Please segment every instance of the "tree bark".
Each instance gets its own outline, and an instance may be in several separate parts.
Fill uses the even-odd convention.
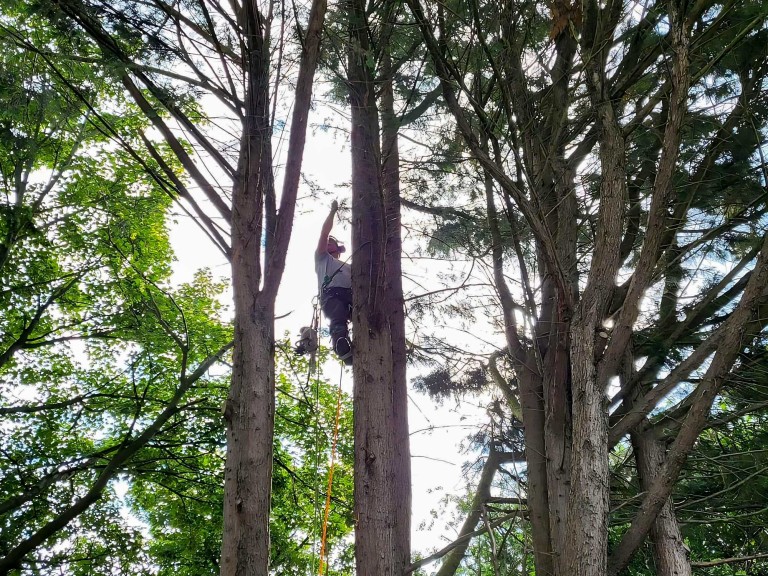
[[[393,412],[391,425],[394,429],[394,486],[393,501],[399,511],[396,547],[398,570],[410,564],[411,504],[412,500],[411,483],[411,460],[408,418],[408,395],[406,366],[405,307],[402,282],[402,258],[400,183],[400,160],[398,142],[399,121],[395,113],[393,79],[395,72],[390,53],[391,23],[393,19],[386,16],[387,27],[382,35],[382,74],[383,80],[381,102],[382,128],[382,180],[384,196],[385,240],[384,262],[386,282],[385,286],[386,312],[392,350]],[[387,10],[393,10],[398,4],[390,3]]]
[[[348,13],[350,38],[348,58],[349,70],[348,82],[351,108],[353,252],[352,267],[353,311],[355,498],[355,542],[356,570],[358,574],[398,576],[406,573],[410,559],[410,457],[408,441],[403,299],[400,274],[399,198],[396,139],[390,116],[386,140],[386,161],[382,157],[379,141],[379,120],[373,84],[373,60],[370,49],[364,3],[359,0],[350,0]]]
[[[254,2],[244,2],[241,16],[246,38],[246,108],[238,169],[232,200],[232,273],[235,325],[232,380],[225,412],[227,424],[227,450],[224,491],[224,524],[221,567],[221,576],[267,576],[269,564],[269,519],[273,454],[274,412],[274,299],[260,292],[262,277],[262,239],[264,232],[264,199],[274,192],[272,166],[271,128],[269,117],[269,60],[261,29],[263,18]]]
[[[604,70],[597,52],[592,54],[586,69],[587,82],[599,129],[601,178],[595,248],[583,292],[571,325],[570,351],[572,380],[573,442],[567,522],[567,537],[565,551],[569,573],[581,576],[604,576],[607,564],[609,497],[608,422],[606,395],[607,380],[600,378],[595,360],[599,351],[597,340],[613,294],[615,279],[621,263],[619,258],[624,212],[628,196],[624,165],[625,153],[624,141],[613,104],[608,98]],[[588,3],[585,27],[598,16],[596,3]]]
[[[678,523],[676,518],[672,499],[668,498],[656,518],[650,533],[657,576],[690,576],[692,572]],[[633,432],[631,437],[636,459],[638,475],[642,492],[649,490],[664,465],[665,455],[665,449],[664,444],[654,437],[652,429]]]
[[[285,264],[285,256],[291,234],[313,84],[326,6],[325,0],[314,0],[299,69],[286,168],[288,172],[285,179],[278,213],[273,201],[275,194],[273,178],[269,87],[270,51],[263,35],[268,27],[255,2],[245,2],[241,11],[242,25],[246,38],[246,108],[238,169],[233,193],[232,228],[232,277],[235,308],[235,345],[231,386],[225,413],[227,424],[227,456],[225,470],[224,526],[221,567],[221,576],[260,576],[269,574],[270,545],[269,530],[273,452],[275,399],[274,332],[274,307]],[[262,264],[262,239],[266,245]]]

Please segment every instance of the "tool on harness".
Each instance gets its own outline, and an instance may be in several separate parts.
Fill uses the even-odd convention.
[[[318,331],[320,310],[317,300],[313,304],[314,310],[311,325],[302,327],[299,332],[299,339],[294,344],[294,354],[301,355],[310,354],[309,366],[311,371],[316,365],[316,356],[319,346]]]
[[[318,349],[318,336],[317,331],[314,327],[308,326],[300,328],[299,335],[299,339],[295,343],[294,352],[299,355],[303,355],[307,354],[314,355]]]

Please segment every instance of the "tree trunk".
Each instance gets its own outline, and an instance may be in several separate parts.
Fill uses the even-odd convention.
[[[232,229],[232,273],[235,325],[232,381],[225,412],[227,424],[227,454],[225,470],[224,525],[221,568],[221,576],[267,576],[269,568],[269,524],[273,454],[274,410],[274,294],[260,292],[262,281],[262,241],[266,199],[275,195],[272,167],[271,129],[269,115],[269,58],[260,29],[262,18],[255,3],[245,1],[241,15],[247,42],[245,115],[237,176],[233,192]]]
[[[385,141],[388,155],[386,185],[382,176],[379,127],[363,2],[351,0],[349,4],[350,43],[349,50],[349,83],[351,108],[353,249],[352,276],[353,291],[355,486],[355,519],[356,572],[362,575],[403,575],[410,560],[410,456],[408,444],[403,299],[400,276],[399,196],[395,180],[396,143],[391,132]]]
[[[653,546],[653,553],[657,576],[690,576],[692,572],[683,540],[675,514],[671,496],[664,505],[655,520],[650,535]],[[649,490],[664,465],[665,455],[665,449],[664,444],[654,437],[652,430],[636,432],[631,433],[641,491]]]
[[[564,555],[568,570],[565,574],[577,576],[605,576],[607,561],[609,494],[608,439],[608,422],[604,390],[597,380],[594,359],[594,322],[577,317],[573,321],[571,357],[573,396],[573,447],[570,479],[571,483],[567,515],[567,530]]]
[[[273,449],[272,440],[274,425],[274,362],[273,309],[254,302],[249,307],[251,314],[242,314],[236,319],[235,336],[237,344],[234,351],[232,384],[225,415],[229,424],[227,431],[227,455],[225,471],[224,530],[221,575],[268,575],[269,557],[269,519]]]
[[[314,78],[327,4],[325,0],[313,0],[298,75],[286,166],[288,170],[277,211],[273,175],[269,91],[270,51],[262,36],[264,19],[255,3],[245,2],[240,14],[246,39],[246,110],[237,176],[232,198],[232,276],[235,310],[235,342],[231,387],[225,412],[227,424],[227,457],[225,471],[224,524],[221,567],[221,576],[260,576],[269,574],[270,547],[269,526],[271,495],[275,401],[274,362],[274,307],[285,264],[285,257],[292,228]],[[266,241],[262,268],[262,238]]]
[[[402,283],[401,256],[402,252],[399,155],[398,140],[399,121],[394,111],[393,67],[389,51],[390,34],[386,32],[382,41],[382,75],[384,79],[381,98],[382,118],[382,181],[384,196],[385,247],[384,252],[385,287],[384,294],[389,332],[392,350],[393,411],[391,424],[394,434],[394,460],[393,465],[394,483],[393,502],[397,511],[397,540],[394,545],[398,555],[396,565],[404,567],[410,564],[411,504],[411,460],[408,418],[408,395],[406,366],[405,307]],[[393,9],[398,4],[390,3],[387,8]],[[387,22],[394,21],[387,17]]]
[[[252,178],[244,177],[242,183],[235,186],[232,234],[233,252],[232,265],[235,323],[232,381],[225,412],[227,427],[227,455],[225,471],[224,529],[221,569],[222,576],[268,575],[269,562],[269,520],[273,450],[274,412],[274,296],[260,291],[261,269],[262,204],[264,195],[260,180],[251,170],[258,170],[272,160],[267,135],[261,150],[266,151],[260,163],[247,153],[254,150],[244,144],[242,157],[249,157],[253,165],[244,168],[245,160],[241,161],[241,169]]]

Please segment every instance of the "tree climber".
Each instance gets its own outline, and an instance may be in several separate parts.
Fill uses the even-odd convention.
[[[351,266],[346,262],[340,261],[340,255],[347,250],[337,239],[330,235],[338,208],[338,202],[334,200],[329,214],[323,224],[315,254],[315,269],[318,279],[321,295],[320,299],[323,312],[330,323],[330,332],[333,350],[346,365],[352,365],[352,350],[348,324],[351,318],[352,297],[351,282]]]

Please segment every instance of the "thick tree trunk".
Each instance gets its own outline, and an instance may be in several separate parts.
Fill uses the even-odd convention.
[[[653,553],[657,576],[690,576],[692,572],[690,564],[683,540],[675,514],[672,499],[668,498],[655,520],[650,535],[653,546]],[[664,465],[665,455],[665,445],[654,437],[652,430],[639,432],[632,432],[631,437],[635,455],[641,490],[645,492],[650,489]]]
[[[285,264],[285,257],[291,233],[313,84],[326,8],[326,0],[313,0],[298,75],[286,166],[288,170],[284,183],[278,212],[273,179],[269,90],[270,52],[262,37],[264,20],[254,2],[245,2],[240,16],[247,43],[245,116],[239,162],[232,203],[232,276],[235,310],[235,331],[232,382],[225,412],[227,424],[227,457],[225,471],[224,525],[221,567],[221,576],[260,576],[269,574],[270,545],[269,530],[273,452],[275,394],[274,379],[274,305]],[[262,239],[266,242],[262,263]]]
[[[273,454],[274,412],[274,292],[262,292],[262,238],[264,234],[265,203],[275,195],[272,168],[271,131],[269,113],[269,62],[260,29],[261,17],[254,3],[246,2],[241,15],[247,39],[247,80],[245,104],[246,110],[237,176],[233,192],[232,229],[232,273],[235,325],[232,381],[225,412],[227,424],[227,456],[225,470],[224,525],[221,568],[221,576],[267,576],[269,569],[269,524]]]
[[[251,67],[252,76],[246,105],[251,112],[245,122],[238,176],[233,195],[232,238],[232,276],[235,314],[235,325],[232,381],[225,413],[227,424],[227,457],[225,471],[224,529],[221,569],[222,576],[267,576],[269,564],[269,521],[273,451],[274,407],[274,296],[260,292],[262,278],[261,257],[261,240],[263,233],[264,198],[274,193],[271,168],[271,135],[268,122],[267,70],[253,63]]]
[[[570,479],[571,483],[567,515],[567,529],[564,559],[568,567],[566,574],[577,576],[604,576],[606,571],[608,534],[607,527],[609,506],[608,423],[604,389],[597,381],[594,359],[594,322],[576,316],[572,330],[571,364],[573,379],[573,447]]]
[[[607,568],[609,495],[608,422],[606,395],[608,379],[600,376],[596,359],[601,351],[598,342],[598,333],[602,330],[615,285],[615,279],[621,263],[619,257],[625,206],[628,194],[624,166],[624,140],[611,102],[606,99],[601,70],[593,60],[588,73],[590,91],[597,115],[599,130],[601,175],[600,191],[601,201],[597,216],[596,244],[585,287],[571,323],[570,348],[572,383],[573,446],[570,481],[570,495],[568,504],[566,554],[570,574],[581,576],[604,576]]]
[[[387,40],[382,42],[382,75],[384,79],[381,98],[382,120],[382,181],[384,197],[385,240],[384,259],[385,281],[384,294],[388,327],[392,349],[393,412],[391,424],[394,436],[394,485],[393,500],[399,508],[397,538],[394,546],[398,553],[397,566],[407,566],[410,562],[411,504],[412,500],[411,485],[411,460],[408,418],[408,396],[406,366],[405,307],[403,294],[401,256],[402,252],[399,155],[398,140],[399,122],[394,110],[393,67],[389,53],[389,34],[385,34]]]
[[[225,471],[224,530],[221,570],[222,576],[248,576],[267,575],[269,563],[269,518],[273,454],[274,404],[274,367],[273,302],[263,304],[255,297],[248,278],[235,276],[235,306],[240,311],[235,320],[235,343],[232,383],[225,413],[227,421],[227,455]]]
[[[383,182],[378,120],[364,8],[362,1],[351,0],[349,4],[350,34],[349,61],[349,82],[352,124],[353,260],[352,265],[353,289],[355,496],[355,539],[357,574],[391,576],[404,574],[410,562],[410,456],[408,445],[403,298],[399,277],[400,273],[399,198],[392,176],[392,153],[397,159],[394,141],[385,138],[389,157],[387,186]]]

